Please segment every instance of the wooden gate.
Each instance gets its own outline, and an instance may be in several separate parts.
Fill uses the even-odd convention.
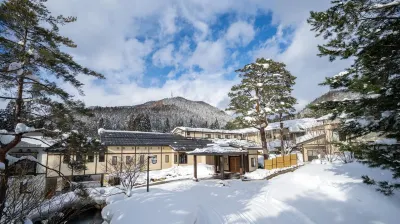
[[[269,170],[281,168],[289,167],[297,165],[297,154],[289,154],[291,155],[286,155],[282,157],[282,156],[271,159],[266,160],[264,161],[264,165],[265,169]]]
[[[229,157],[229,171],[235,173],[239,173],[240,171],[240,157],[234,156],[236,157]]]

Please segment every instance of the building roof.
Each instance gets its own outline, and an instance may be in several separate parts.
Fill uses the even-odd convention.
[[[315,131],[317,132],[313,132],[307,133],[307,134],[303,136],[297,137],[295,142],[297,143],[295,144],[301,144],[317,138],[321,138],[320,137],[325,135],[325,132],[323,131]]]
[[[190,155],[236,155],[247,154],[248,152],[247,150],[240,147],[236,147],[226,144],[209,144],[207,147],[203,148],[198,148],[193,151],[187,153]]]
[[[304,119],[299,119],[289,120],[283,121],[283,124],[284,128],[288,128],[291,133],[301,132],[305,132],[307,128],[308,129],[313,127],[322,125],[323,123],[313,118],[302,118]],[[171,132],[174,133],[179,129],[183,131],[196,132],[210,133],[233,134],[244,134],[257,133],[260,131],[256,128],[249,128],[230,130],[211,129],[205,128],[178,127],[177,127]],[[276,130],[280,129],[280,122],[275,122],[273,123],[269,123],[265,130],[269,131],[272,130]]]
[[[182,136],[168,133],[147,132],[125,131],[103,130],[105,129],[99,131],[101,142],[102,145],[107,146],[169,146],[177,151],[187,151],[193,150],[197,148],[202,148],[206,146],[212,142],[207,140],[201,139],[196,139],[186,138]]]

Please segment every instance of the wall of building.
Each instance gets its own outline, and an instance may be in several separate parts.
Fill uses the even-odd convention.
[[[248,150],[249,154],[248,153],[248,158],[249,170],[250,172],[254,171],[258,169],[258,154],[257,150]],[[254,163],[252,163],[252,160],[254,160]]]

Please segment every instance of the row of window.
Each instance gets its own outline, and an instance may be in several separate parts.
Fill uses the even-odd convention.
[[[121,146],[123,147],[116,147],[117,150],[122,149],[122,150],[127,149],[133,149],[134,151],[135,147],[127,147]],[[148,148],[150,150],[154,148],[152,147],[138,147],[138,149],[139,149],[143,148],[147,150]],[[163,147],[157,147],[157,149],[161,149]]]

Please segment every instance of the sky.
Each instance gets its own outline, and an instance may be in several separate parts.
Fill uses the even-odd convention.
[[[298,101],[297,109],[301,108],[329,89],[318,85],[327,76],[333,76],[350,64],[345,61],[329,62],[328,58],[317,57],[317,46],[325,41],[321,38],[317,38],[306,21],[310,11],[321,11],[329,7],[330,0],[151,0],[50,0],[46,3],[51,13],[77,17],[77,22],[60,27],[61,34],[69,37],[79,46],[74,49],[64,49],[74,57],[77,62],[105,75],[107,79],[99,81],[87,76],[78,76],[85,85],[83,89],[86,95],[80,95],[70,86],[62,83],[63,87],[81,99],[89,106],[115,106],[140,104],[147,101],[179,96],[192,100],[204,101],[223,110],[229,103],[228,93],[232,85],[239,83],[240,79],[234,71],[260,57],[268,58],[285,63],[289,71],[297,78],[293,93]]]

